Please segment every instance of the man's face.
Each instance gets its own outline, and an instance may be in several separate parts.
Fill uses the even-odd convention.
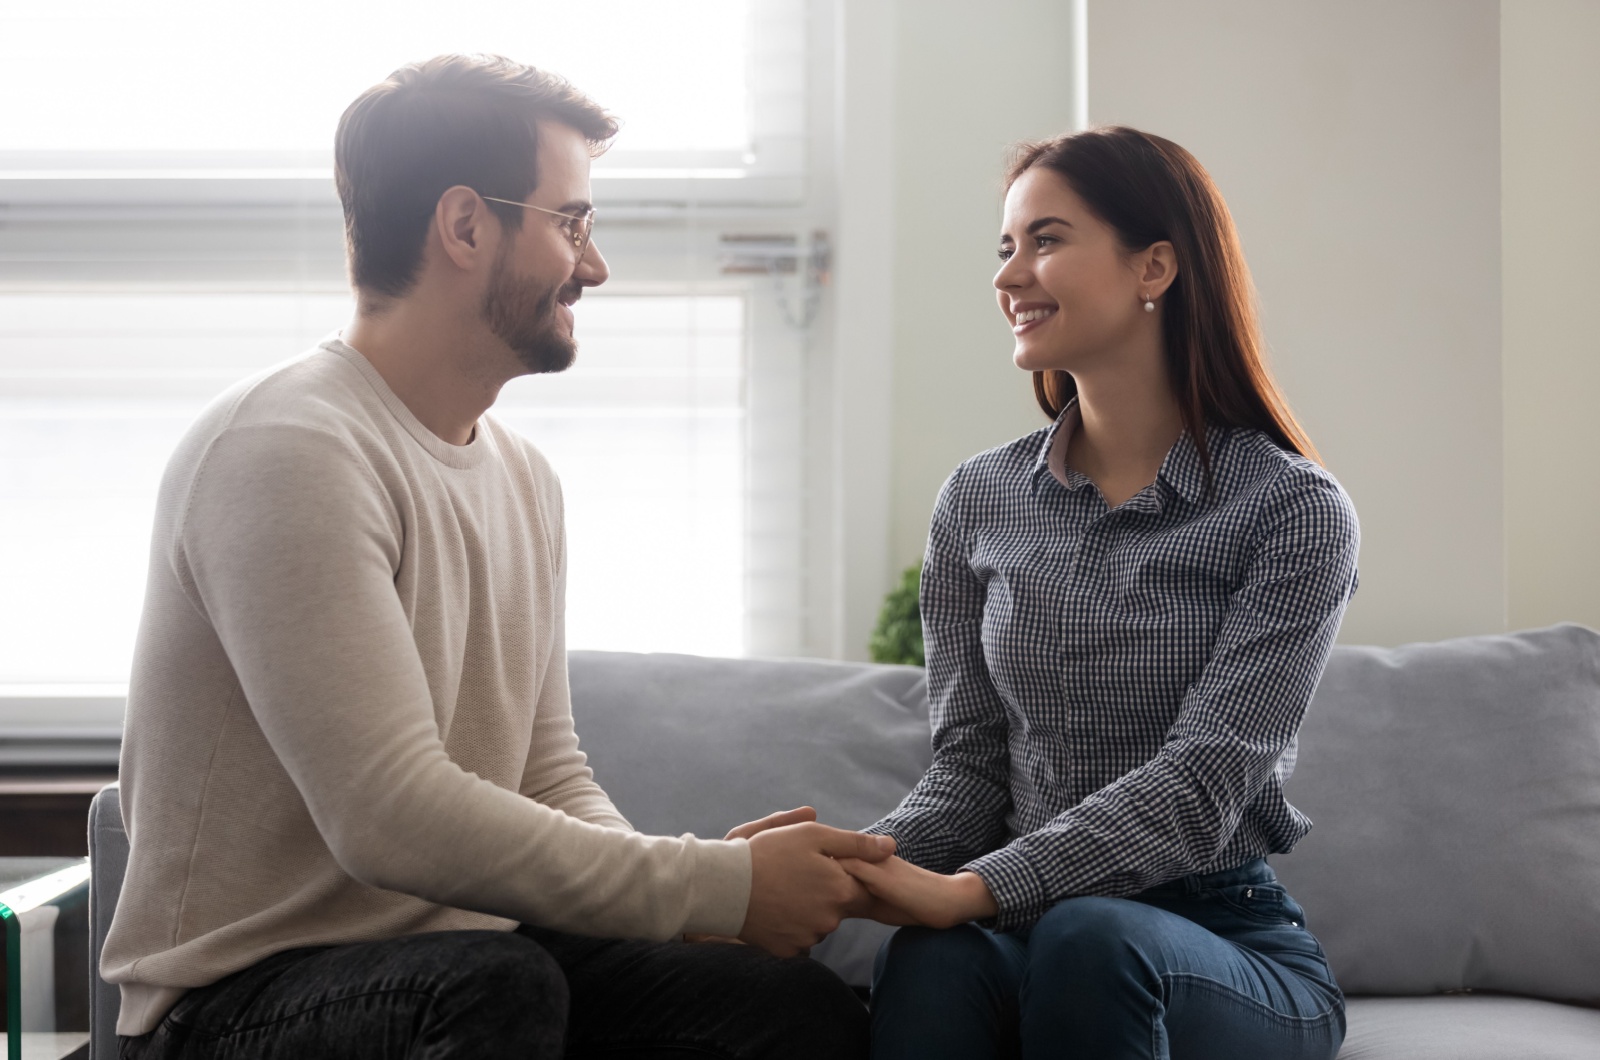
[[[495,335],[513,351],[529,373],[559,372],[571,366],[576,356],[572,307],[585,288],[603,283],[609,274],[605,261],[591,239],[580,260],[572,238],[578,222],[532,209],[525,211],[520,230],[506,232],[490,273],[481,306],[482,319]],[[588,144],[576,130],[559,123],[539,122],[538,182],[529,203],[578,218],[590,207]]]

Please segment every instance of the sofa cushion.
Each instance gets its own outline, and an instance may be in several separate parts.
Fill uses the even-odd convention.
[[[568,656],[575,725],[597,779],[633,826],[647,833],[719,837],[740,823],[800,805],[814,805],[822,822],[848,828],[864,828],[894,808],[923,774],[931,759],[925,680],[921,668],[799,660],[729,660],[680,655],[574,651]],[[871,921],[851,920],[812,952],[854,986],[867,986],[877,946],[890,930]]]
[[[1523,998],[1484,996],[1351,999],[1347,1010],[1348,1032],[1338,1060],[1597,1060],[1600,1056],[1600,1011]]]
[[[1302,903],[1345,991],[1358,994],[1423,994],[1473,988],[1554,998],[1600,998],[1600,633],[1566,624],[1545,629],[1394,648],[1337,647],[1301,730],[1299,764],[1287,787],[1288,798],[1314,820],[1316,826],[1291,855],[1272,859],[1284,883]]]

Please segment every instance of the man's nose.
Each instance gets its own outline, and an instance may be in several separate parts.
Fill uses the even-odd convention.
[[[602,285],[609,277],[609,267],[603,255],[595,242],[591,240],[586,247],[583,257],[579,261],[574,272],[574,278],[581,286],[592,287]]]

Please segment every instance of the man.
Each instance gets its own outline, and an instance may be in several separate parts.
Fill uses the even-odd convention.
[[[556,1057],[564,1055],[864,1056],[866,1016],[855,996],[823,967],[795,956],[869,901],[834,857],[887,858],[893,842],[819,826],[805,809],[743,826],[724,841],[637,835],[592,778],[572,728],[562,635],[566,555],[559,484],[539,452],[483,414],[513,376],[564,370],[575,358],[571,304],[609,274],[590,233],[589,161],[617,131],[606,112],[557,78],[503,59],[448,56],[403,68],[351,104],[338,129],[336,163],[358,310],[343,338],[232,388],[201,416],[174,454],[161,488],[147,596],[130,689],[121,776],[131,860],[101,969],[120,989],[124,1057]],[[684,933],[739,937],[752,946],[676,942]]]

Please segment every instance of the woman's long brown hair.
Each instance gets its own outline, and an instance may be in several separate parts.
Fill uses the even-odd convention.
[[[1197,446],[1209,482],[1211,467],[1205,425],[1259,429],[1283,448],[1320,462],[1320,458],[1267,370],[1250,279],[1231,214],[1208,173],[1188,151],[1169,140],[1127,127],[1111,126],[1018,146],[1006,175],[1007,189],[1027,170],[1041,166],[1059,175],[1100,219],[1116,232],[1123,247],[1131,254],[1162,240],[1173,244],[1178,275],[1162,299],[1162,324],[1168,372],[1185,426]],[[1043,411],[1054,420],[1077,392],[1076,382],[1066,371],[1033,372],[1034,395]]]

